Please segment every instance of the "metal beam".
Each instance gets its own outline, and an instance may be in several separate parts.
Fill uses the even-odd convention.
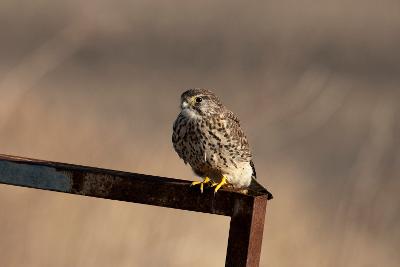
[[[260,257],[266,205],[269,196],[266,190],[257,191],[249,190],[245,193],[235,191],[228,189],[221,189],[214,195],[213,190],[205,190],[202,195],[197,187],[190,187],[191,182],[183,180],[97,168],[23,158],[4,155],[0,155],[0,183],[31,188],[61,192],[79,195],[144,204],[179,209],[227,216],[231,216],[226,266],[244,266],[253,267],[258,266]]]

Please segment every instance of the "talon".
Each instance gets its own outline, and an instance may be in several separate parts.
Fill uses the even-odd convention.
[[[194,186],[195,185],[203,183],[198,181],[197,181],[193,181],[190,186]]]
[[[197,181],[191,182],[193,183],[189,186],[193,186],[199,184],[200,184],[200,190],[202,194],[204,190],[204,184],[207,184],[211,182],[210,178],[207,177],[206,176],[202,182]]]
[[[218,184],[216,186],[214,190],[214,194],[216,194],[219,189],[224,185],[227,184],[226,179],[225,175],[224,177],[223,175],[221,182]]]

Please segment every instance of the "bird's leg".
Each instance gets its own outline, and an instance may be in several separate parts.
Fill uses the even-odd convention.
[[[211,187],[212,185],[212,187],[216,186],[214,190],[214,194],[218,192],[217,191],[224,185],[227,184],[226,177],[224,176],[222,176],[222,179],[220,183],[212,183]]]
[[[205,177],[203,181],[202,182],[196,181],[192,182],[191,186],[193,186],[199,184],[200,184],[200,189],[201,193],[203,193],[204,185],[205,184],[207,184],[211,182],[210,178],[209,177]]]

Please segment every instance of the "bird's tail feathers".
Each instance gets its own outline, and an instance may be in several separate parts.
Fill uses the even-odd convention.
[[[250,190],[265,194],[267,195],[267,198],[268,200],[273,199],[273,195],[265,188],[254,178],[253,178],[249,186],[249,188]]]
[[[250,161],[250,164],[252,168],[252,180],[249,186],[249,188],[250,190],[265,194],[267,195],[267,199],[269,200],[273,198],[273,195],[266,189],[257,181],[257,177],[255,167],[253,161]]]

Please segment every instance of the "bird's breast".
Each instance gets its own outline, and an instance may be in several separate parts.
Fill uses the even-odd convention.
[[[225,120],[222,120],[217,117],[206,118],[199,118],[182,111],[174,125],[174,129],[173,140],[175,149],[181,158],[192,166],[192,168],[202,172],[221,171],[225,170],[236,169],[241,161],[240,150],[237,143],[230,138],[230,133]]]

